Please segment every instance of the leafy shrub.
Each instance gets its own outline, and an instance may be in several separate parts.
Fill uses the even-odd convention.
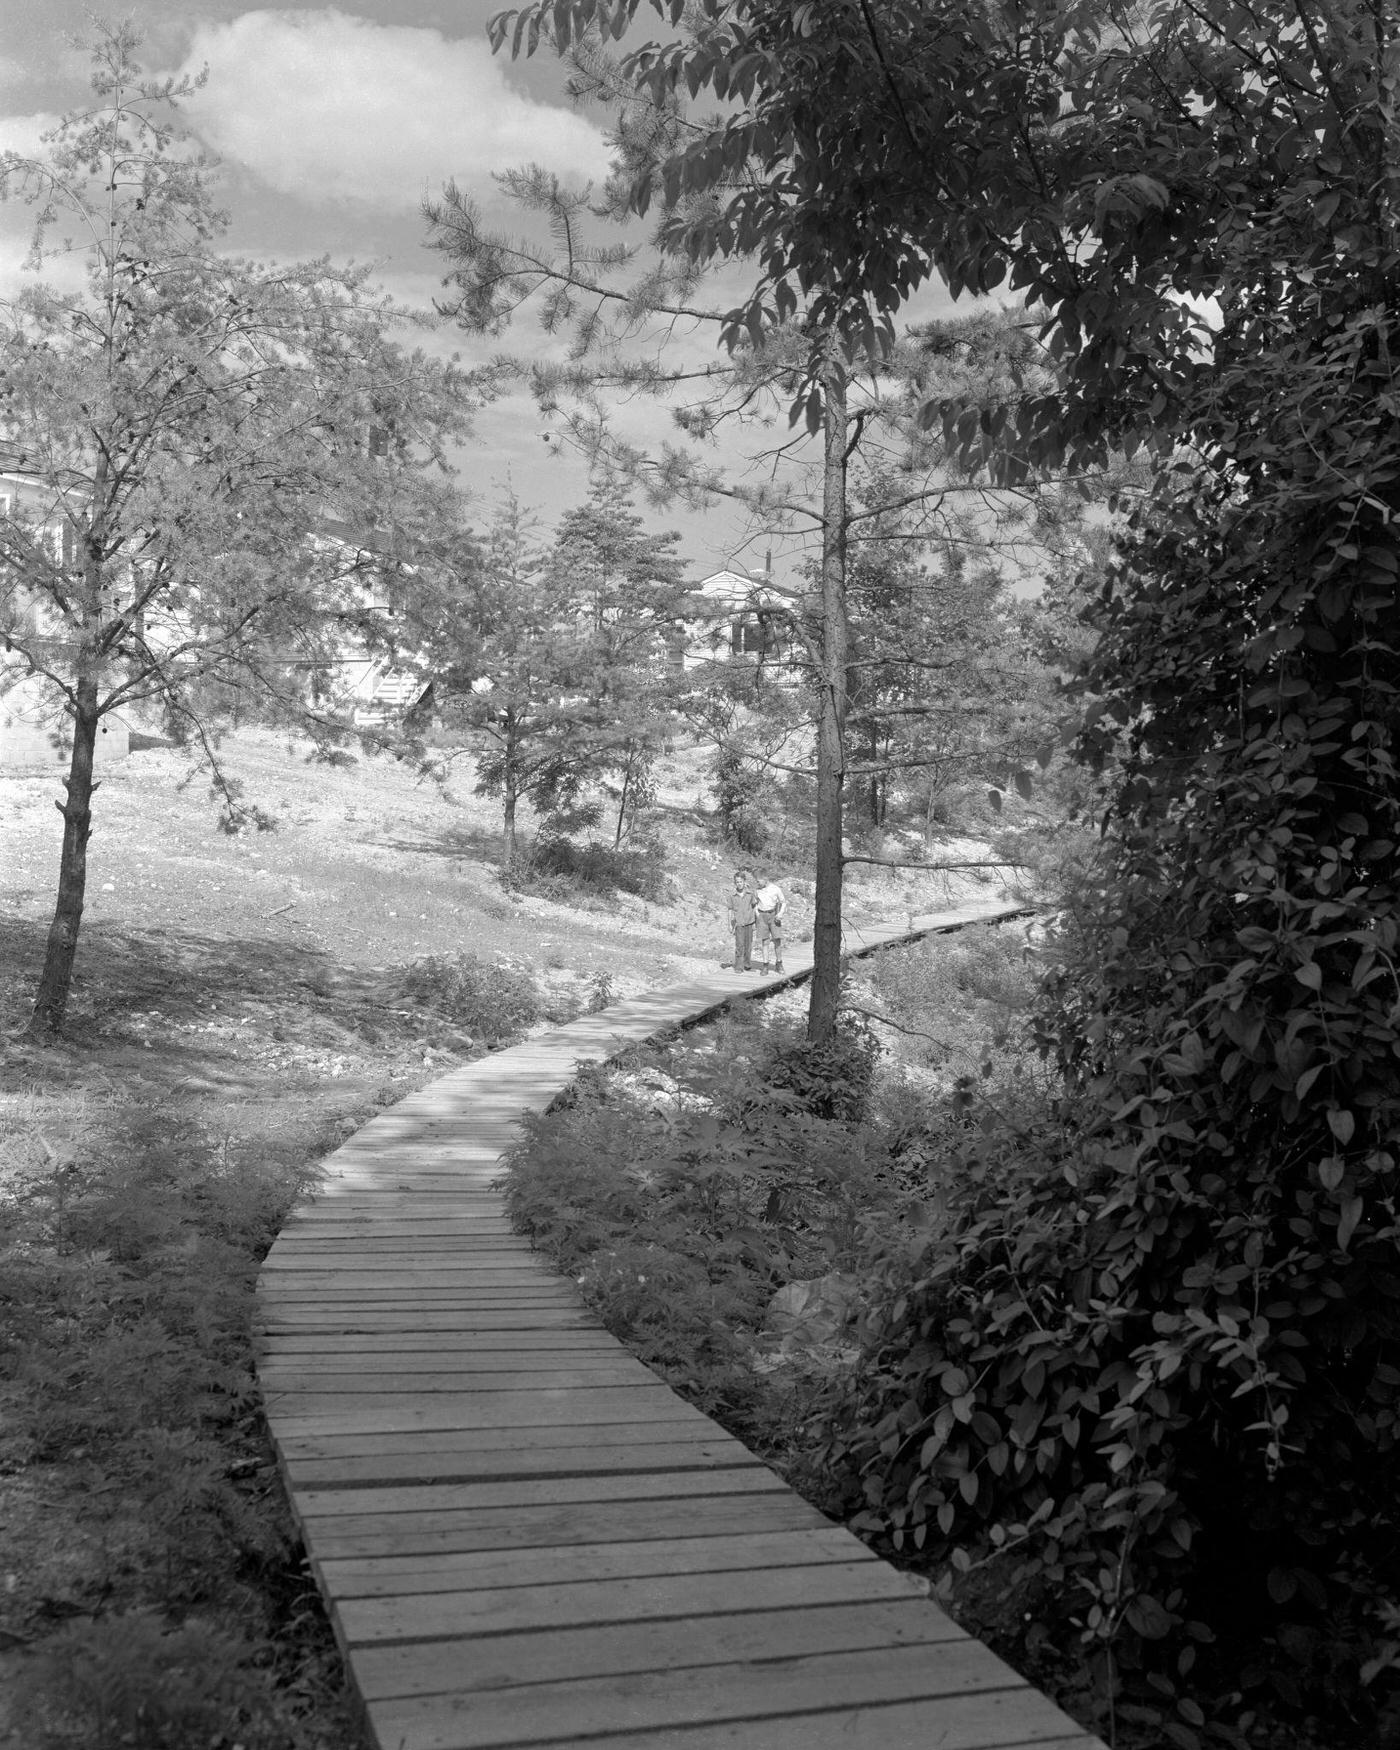
[[[414,961],[405,969],[400,986],[403,996],[431,1006],[474,1037],[494,1044],[527,1028],[540,1017],[540,998],[532,977],[523,971],[482,961],[466,951],[451,955],[426,956]]]
[[[531,851],[531,867],[541,875],[569,876],[578,886],[606,895],[615,891],[629,892],[655,902],[662,902],[670,895],[665,876],[665,851],[659,840],[637,841],[628,849],[616,849],[593,839],[580,846],[563,838],[540,838]]]
[[[502,877],[508,886],[562,903],[577,903],[579,897],[605,899],[619,892],[631,893],[654,903],[669,903],[675,894],[667,873],[665,848],[659,839],[637,833],[625,849],[590,840],[581,845],[564,836],[543,832],[528,850],[518,855]]]
[[[816,1044],[802,1037],[784,1044],[774,1051],[766,1064],[765,1075],[769,1087],[789,1091],[802,1109],[818,1119],[858,1125],[865,1118],[881,1048],[867,1022],[847,1022],[829,1040]]]
[[[1263,1073],[1209,1063],[1204,1003],[1185,1013],[1168,997],[1166,973],[1145,1045],[1111,1040],[1066,977],[1041,1009],[1045,1048],[1065,1056],[1094,1040],[1094,1074],[1014,1127],[989,1115],[953,1141],[937,1227],[920,1245],[893,1249],[866,1323],[864,1355],[843,1406],[827,1420],[825,1458],[845,1476],[856,1526],[902,1550],[918,1549],[968,1575],[964,1595],[1034,1601],[1029,1612],[991,1614],[1013,1657],[1032,1660],[1082,1644],[1116,1673],[1118,1720],[1154,1747],[1317,1742],[1331,1750],[1391,1743],[1397,1723],[1393,1628],[1400,1543],[1394,1484],[1400,1417],[1400,1286],[1393,1220],[1344,1233],[1308,1167],[1340,1148],[1342,1123],[1305,1144],[1298,1128],[1260,1132]],[[1270,1721],[1324,1718],[1317,1738],[1272,1737]],[[1221,1054],[1255,1049],[1244,1022],[1223,1023]],[[1108,1088],[1128,1096],[1104,1115]],[[1149,995],[1135,964],[1134,1002]]]

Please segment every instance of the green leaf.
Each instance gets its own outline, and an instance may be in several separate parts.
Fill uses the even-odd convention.
[[[1353,1196],[1343,1203],[1337,1229],[1337,1246],[1343,1251],[1347,1250],[1358,1226],[1363,1212],[1363,1199],[1359,1196]]]
[[[1327,1066],[1324,1064],[1318,1064],[1306,1070],[1299,1076],[1295,1085],[1295,1096],[1301,1100],[1311,1088]]]
[[[1266,1584],[1270,1598],[1277,1604],[1286,1604],[1294,1597],[1297,1590],[1297,1580],[1292,1570],[1281,1566],[1275,1566],[1268,1573]]]
[[[1166,1638],[1172,1627],[1175,1619],[1154,1596],[1143,1594],[1134,1598],[1128,1603],[1124,1614],[1129,1625],[1146,1640],[1155,1640]]]

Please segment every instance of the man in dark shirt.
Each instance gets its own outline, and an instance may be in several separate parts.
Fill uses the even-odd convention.
[[[754,898],[751,870],[741,869],[735,871],[733,891],[727,896],[727,907],[734,939],[734,971],[752,971],[752,943],[755,917]]]

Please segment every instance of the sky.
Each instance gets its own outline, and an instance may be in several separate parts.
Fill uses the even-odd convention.
[[[232,0],[150,0],[129,13],[145,39],[141,58],[151,74],[209,72],[208,82],[183,107],[184,126],[221,165],[221,199],[234,219],[226,245],[233,254],[287,261],[323,256],[372,264],[375,280],[402,301],[423,308],[442,295],[442,258],[427,249],[420,203],[451,179],[481,204],[487,219],[509,224],[510,213],[492,174],[535,161],[575,182],[602,181],[609,159],[599,116],[574,110],[563,93],[563,70],[551,52],[520,63],[491,55],[485,27],[502,0],[355,0],[345,7],[243,6]],[[0,0],[0,148],[35,153],[41,133],[88,98],[88,58],[78,43],[91,35],[92,0]],[[527,399],[493,405],[477,419],[476,442],[460,456],[464,476],[484,514],[507,477],[547,530],[563,510],[589,498],[586,469]],[[695,512],[677,508],[645,511],[652,527],[681,531],[680,555],[696,580],[733,560],[760,570],[768,540],[745,527],[733,511]],[[28,239],[25,209],[0,205],[0,297],[17,290]],[[549,345],[527,325],[490,344],[447,328],[430,344],[472,363],[501,348],[526,352]],[[665,415],[633,407],[622,412],[631,436],[650,444],[664,434]],[[676,340],[692,355],[701,342]]]

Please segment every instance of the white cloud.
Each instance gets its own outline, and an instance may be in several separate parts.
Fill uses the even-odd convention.
[[[0,116],[0,151],[13,151],[25,157],[36,157],[43,154],[42,135],[56,127],[59,120],[58,114],[42,113],[25,115]]]
[[[47,258],[39,275],[30,272],[27,265],[33,238],[36,210],[21,199],[22,185],[12,185],[11,199],[0,207],[0,297],[14,298],[25,285],[42,282],[66,291],[77,290],[83,283],[87,257],[80,252]],[[60,118],[54,113],[0,116],[0,152],[12,151],[25,159],[46,157],[41,136],[56,127]],[[76,227],[61,221],[52,227],[47,240],[53,246]]]
[[[487,186],[490,173],[532,161],[574,177],[600,179],[607,171],[607,153],[601,133],[577,113],[536,102],[510,87],[484,42],[452,41],[433,29],[382,26],[332,10],[310,12],[250,12],[225,24],[203,25],[195,32],[187,69],[209,63],[209,84],[184,107],[189,121],[214,151],[275,189],[314,201],[333,199],[399,211],[415,209],[426,191],[436,193],[450,176],[466,189]]]

